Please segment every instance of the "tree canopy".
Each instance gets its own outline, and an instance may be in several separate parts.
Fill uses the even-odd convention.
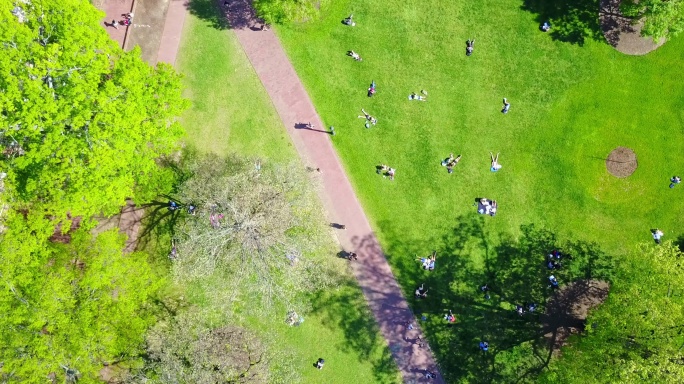
[[[89,217],[101,213],[110,214],[117,210],[127,197],[134,196],[134,187],[156,171],[155,159],[174,150],[182,132],[175,119],[187,104],[182,98],[179,77],[169,65],[160,64],[154,69],[141,60],[139,49],[124,53],[108,36],[100,24],[102,13],[94,8],[88,0],[53,0],[16,2],[16,7],[6,0],[0,10],[0,40],[3,46],[0,64],[0,167],[8,173],[5,185],[8,200],[15,207],[27,206],[34,210],[44,210],[46,214],[62,219],[67,214]]]
[[[232,158],[227,160],[212,156],[201,158],[190,156],[183,165],[190,175],[177,189],[180,202],[198,207],[194,215],[189,215],[178,227],[178,250],[173,272],[178,279],[186,281],[209,276],[217,272],[226,274],[225,288],[229,296],[228,301],[239,300],[241,292],[250,301],[261,300],[263,305],[251,305],[255,308],[266,308],[275,302],[297,307],[302,294],[324,287],[334,281],[334,276],[324,260],[316,260],[311,257],[314,252],[323,251],[334,253],[329,247],[329,234],[322,219],[323,215],[311,185],[312,180],[299,165],[276,166]]]
[[[0,294],[0,332],[3,342],[0,352],[0,358],[3,363],[0,377],[11,382],[41,382],[47,377],[55,377],[62,381],[77,378],[85,382],[94,382],[103,364],[135,357],[141,350],[144,332],[153,319],[142,310],[147,300],[159,288],[160,280],[151,272],[146,255],[139,253],[123,255],[124,239],[115,229],[93,237],[89,232],[79,231],[72,235],[71,243],[50,245],[26,256],[33,257],[43,262],[15,265],[13,271],[3,262],[2,280],[5,287]],[[3,243],[2,254],[12,250]]]
[[[621,3],[621,9],[624,14],[628,16],[643,20],[644,24],[641,35],[650,36],[657,40],[664,37],[674,37],[684,30],[684,0],[626,0]]]
[[[684,342],[684,273],[682,269],[684,254],[671,242],[666,242],[659,246],[644,243],[633,250],[633,257],[626,259],[627,265],[623,265],[621,278],[616,279],[607,302],[587,319],[587,336],[577,340],[577,345],[563,350],[563,355],[544,377],[544,382],[582,383],[587,382],[614,382],[629,383],[644,382],[675,383],[680,382],[684,371],[682,346]]]

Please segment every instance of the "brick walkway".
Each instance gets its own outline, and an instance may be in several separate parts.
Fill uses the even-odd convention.
[[[294,128],[298,124],[310,122],[318,129],[325,129],[309,97],[276,36],[271,30],[259,31],[261,24],[254,21],[253,13],[246,0],[233,0],[226,12],[242,47],[271,98],[277,111],[305,164],[321,169],[323,189],[321,196],[330,220],[346,226],[346,230],[337,230],[337,237],[344,250],[355,250],[359,256],[359,262],[352,263],[354,272],[406,383],[434,382],[443,383],[441,377],[432,381],[425,379],[425,369],[437,372],[435,361],[430,350],[426,347],[422,348],[404,339],[415,339],[419,333],[417,329],[408,333],[403,323],[408,320],[417,326],[417,322],[407,303],[342,166],[328,134],[320,131]]]
[[[123,19],[122,15],[127,13],[132,12],[134,0],[101,0],[94,3],[100,9],[106,13],[105,17],[103,20],[103,24],[111,38],[119,43],[122,48],[123,46],[128,32],[131,27],[119,25],[117,29],[111,26],[111,22],[114,20],[119,21]]]
[[[321,170],[323,188],[321,198],[331,221],[346,226],[346,230],[337,230],[338,239],[344,250],[354,250],[359,256],[359,262],[352,263],[354,273],[406,383],[444,383],[440,374],[436,380],[425,379],[425,370],[438,372],[432,352],[426,347],[421,348],[414,342],[420,333],[418,324],[405,299],[333,147],[328,134],[320,131],[294,128],[299,124],[310,122],[319,130],[324,127],[310,99],[275,34],[271,31],[259,31],[260,23],[256,23],[248,0],[233,0],[226,12],[241,45],[268,93],[296,148],[305,163]],[[158,54],[157,60],[174,64],[187,11],[185,0],[170,0]],[[104,0],[104,8],[110,22],[113,14],[129,12],[131,0]],[[125,33],[109,28],[110,36],[123,44]],[[409,332],[404,324],[408,321],[414,324],[415,329]]]

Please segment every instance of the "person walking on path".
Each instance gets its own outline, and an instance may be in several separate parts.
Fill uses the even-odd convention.
[[[238,41],[269,95],[293,142],[305,164],[324,164],[326,172],[322,173],[319,195],[332,220],[347,223],[347,231],[335,231],[341,246],[347,249],[359,249],[358,239],[363,239],[364,247],[373,251],[361,254],[363,262],[353,263],[352,271],[357,278],[382,335],[389,345],[400,346],[392,354],[405,382],[424,382],[424,370],[428,369],[437,374],[434,384],[445,384],[437,366],[432,351],[428,348],[415,348],[404,341],[404,327],[397,327],[391,322],[399,318],[407,320],[416,318],[399,286],[359,201],[328,135],[311,135],[309,130],[294,129],[301,116],[311,116],[314,122],[320,121],[317,112],[280,42],[273,31],[258,33],[247,27],[233,29]],[[228,15],[231,25],[249,25],[254,19],[250,12],[233,12]],[[377,285],[378,278],[383,279],[383,284]],[[421,331],[417,325],[415,332]]]

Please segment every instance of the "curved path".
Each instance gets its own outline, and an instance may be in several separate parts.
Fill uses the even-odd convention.
[[[408,334],[404,324],[407,320],[417,326],[416,320],[408,305],[372,230],[331,142],[330,135],[324,132],[324,126],[302,84],[275,34],[270,30],[260,31],[261,23],[256,22],[248,0],[233,0],[225,11],[243,49],[270,97],[294,144],[304,163],[321,170],[322,186],[320,194],[330,220],[335,223],[343,224],[347,229],[336,229],[340,244],[346,250],[356,250],[360,261],[352,263],[352,268],[406,383],[432,382],[443,383],[440,374],[436,380],[426,380],[425,369],[437,372],[435,361],[428,347],[421,347],[405,339],[415,340],[419,332],[417,327]],[[298,129],[294,127],[311,121],[315,129]]]

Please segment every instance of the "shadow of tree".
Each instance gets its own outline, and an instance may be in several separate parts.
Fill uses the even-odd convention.
[[[573,295],[552,301],[556,294],[549,286],[549,274],[555,275],[562,287],[581,280],[592,279],[610,280],[613,273],[613,260],[596,245],[578,241],[562,241],[551,231],[531,225],[522,225],[520,237],[515,238],[505,233],[492,233],[485,224],[487,218],[477,215],[464,215],[456,219],[457,224],[440,238],[428,242],[398,241],[388,250],[388,256],[401,283],[406,297],[413,298],[415,286],[425,283],[429,293],[426,299],[411,299],[411,306],[418,318],[426,318],[421,324],[438,359],[442,373],[448,382],[508,382],[531,381],[546,367],[558,343],[556,338],[568,336],[555,330],[581,326],[585,320],[572,316]],[[437,250],[437,265],[434,271],[424,271],[413,255],[427,254],[432,249]],[[554,250],[560,250],[564,256],[561,269],[550,271],[547,267],[547,255]],[[515,309],[526,304],[537,303],[537,310],[519,315]],[[387,223],[380,223],[390,238],[399,239]],[[443,318],[450,309],[457,319],[455,324],[450,324]],[[479,350],[479,341],[489,341],[489,352]],[[479,287],[487,283],[489,290],[487,299]]]
[[[188,0],[186,6],[189,12],[194,16],[209,23],[213,28],[221,30],[230,29],[230,24],[224,13],[224,9],[221,5],[225,2],[223,0],[219,1],[215,0]]]
[[[333,292],[320,290],[312,295],[312,312],[322,317],[324,325],[341,329],[344,333],[344,341],[337,346],[342,351],[352,351],[358,354],[359,361],[370,361],[373,366],[374,375],[377,383],[395,382],[398,372],[390,350],[386,346],[375,320],[363,296],[359,294],[359,289],[354,282],[348,281]]]
[[[187,7],[191,14],[209,23],[213,28],[221,30],[232,29],[244,29],[248,28],[254,31],[261,31],[264,26],[264,21],[256,17],[250,0],[232,0],[228,1],[220,0],[188,0]]]
[[[524,0],[521,8],[526,11],[537,14],[536,20],[541,24],[546,21],[550,22],[552,27],[549,33],[553,39],[574,44],[583,45],[586,39],[603,40],[603,35],[599,20],[599,13],[600,7],[599,0]]]

